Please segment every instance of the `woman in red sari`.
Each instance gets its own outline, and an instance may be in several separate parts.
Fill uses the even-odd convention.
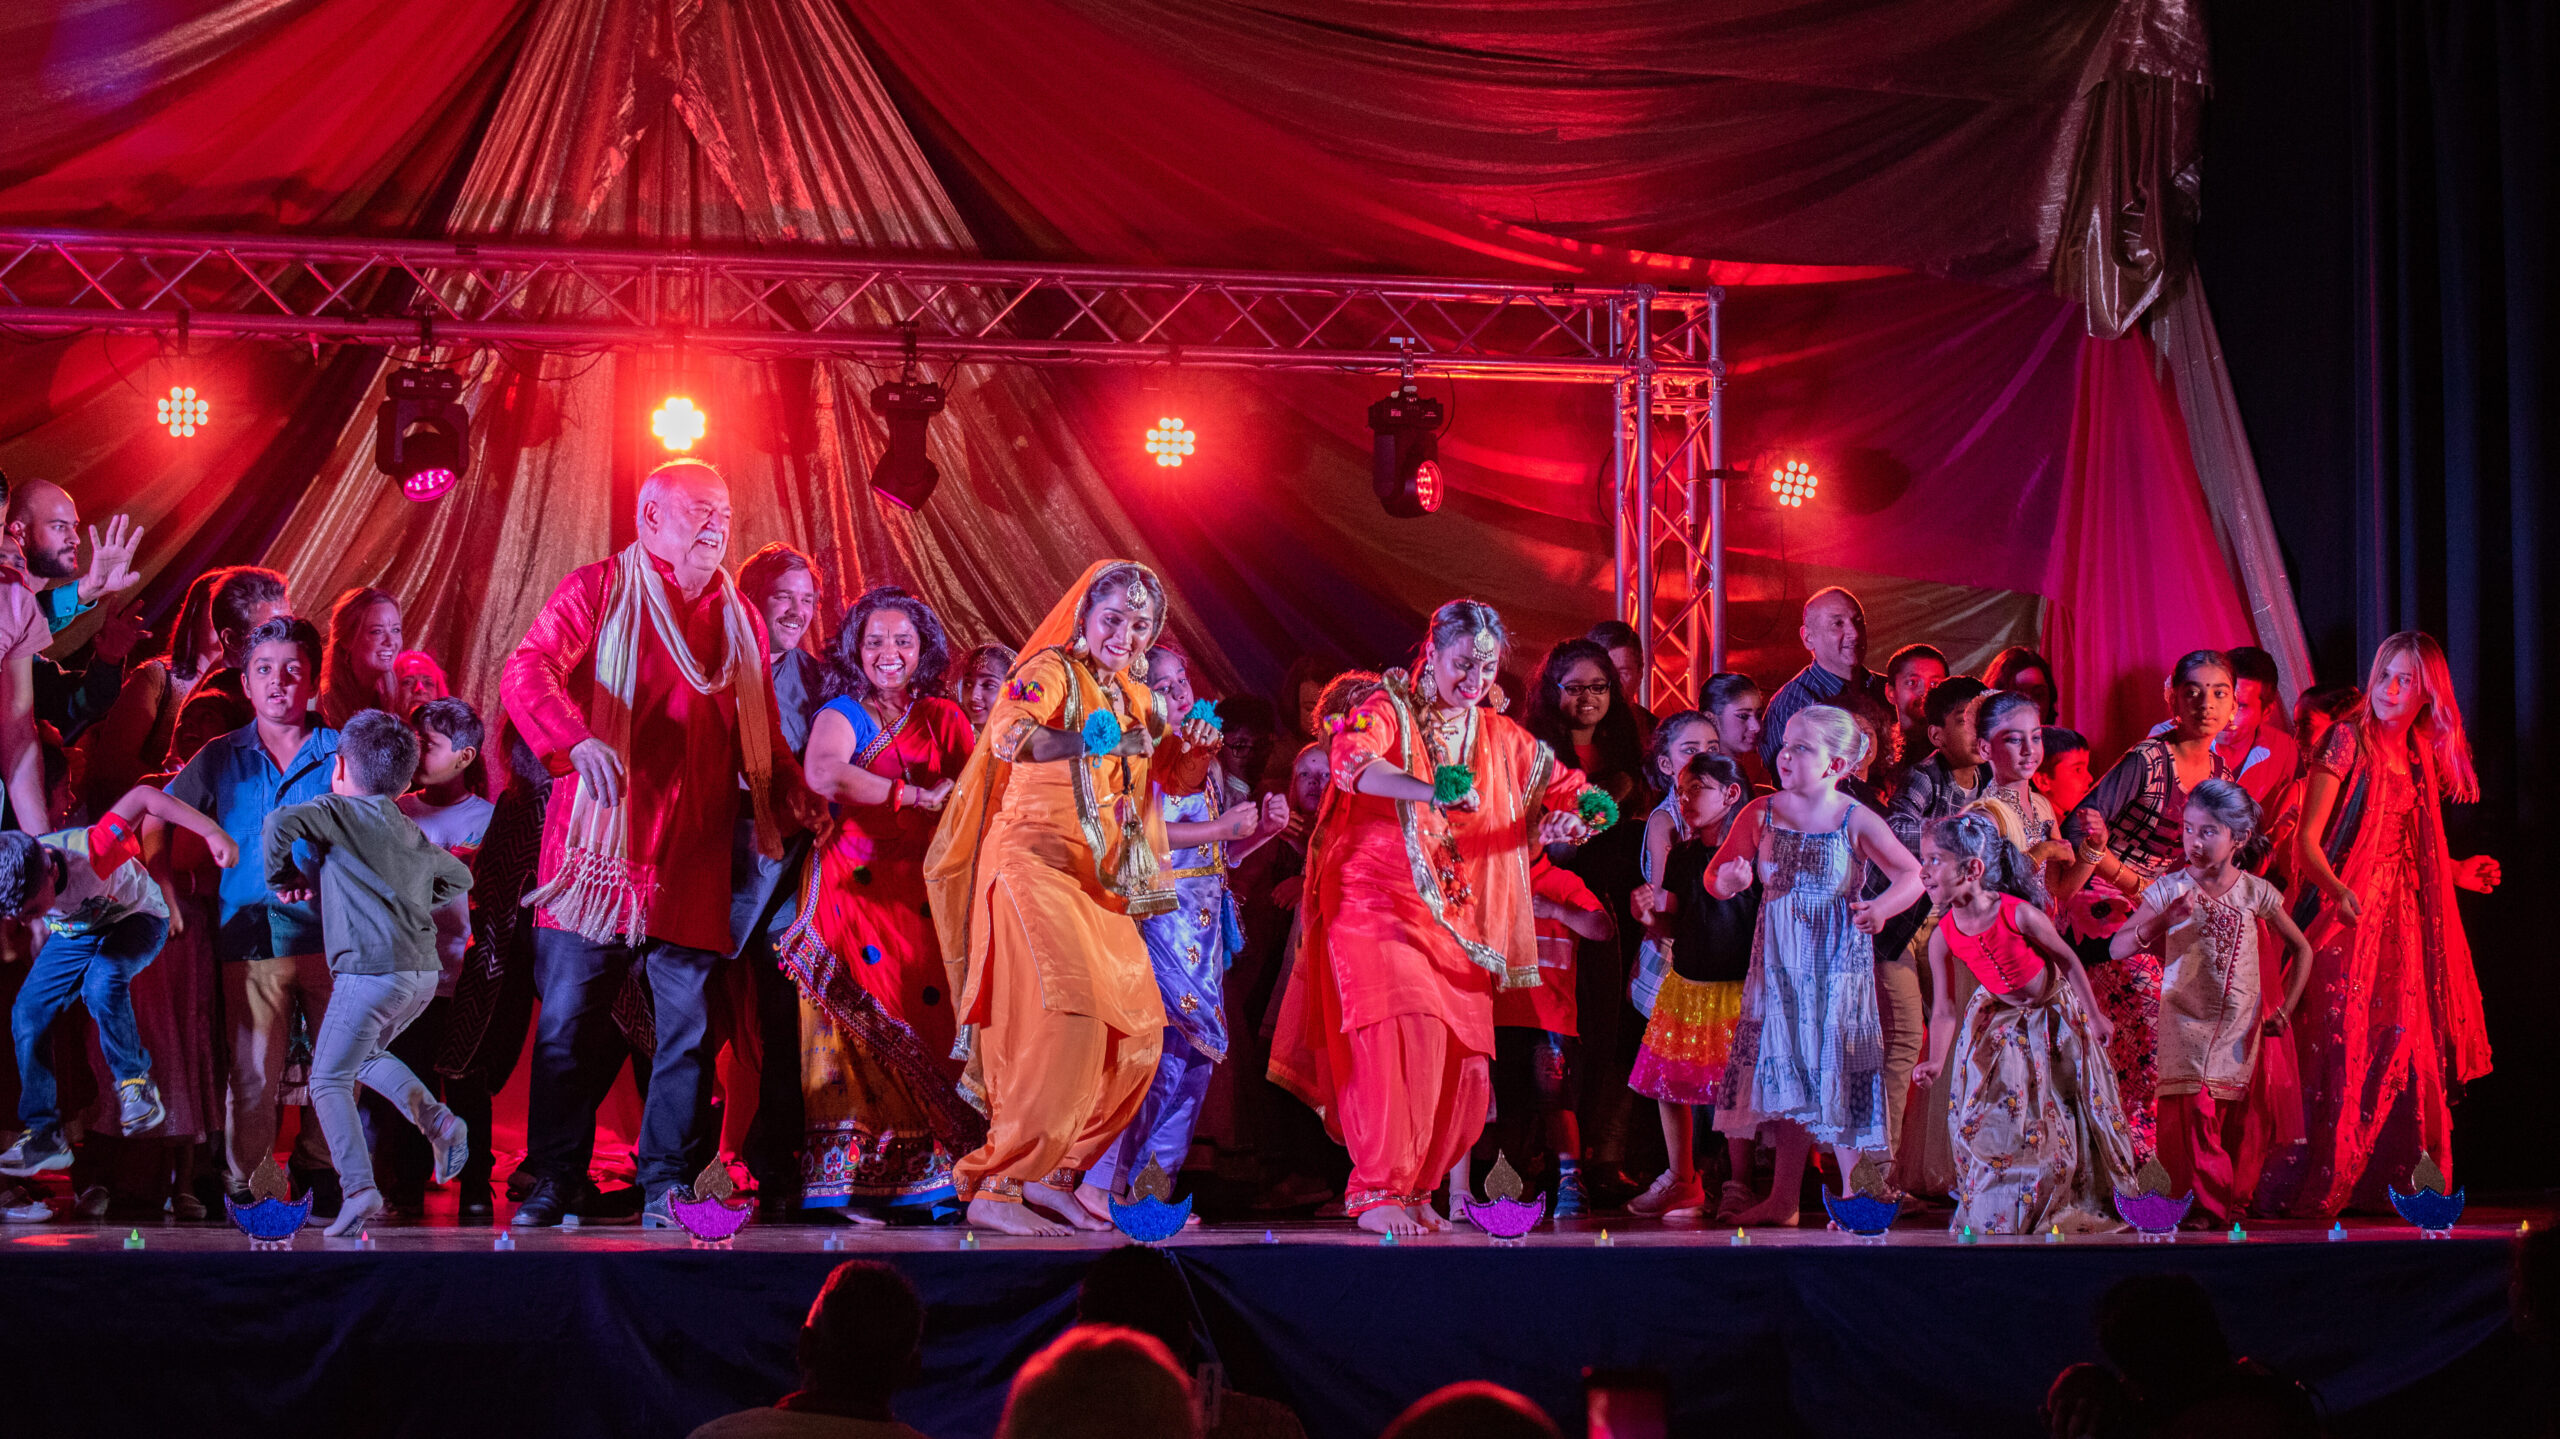
[[[881,585],[863,595],[847,616],[826,661],[825,704],[814,719],[804,761],[811,789],[831,802],[834,818],[804,869],[797,920],[777,945],[779,962],[800,989],[805,1133],[801,1164],[806,1207],[859,1214],[866,1208],[933,1205],[953,1198],[952,1162],[984,1140],[984,1117],[959,1097],[952,1000],[926,903],[922,864],[943,803],[972,748],[972,731],[959,706],[941,694],[950,662],[949,647],[934,612],[901,588]]]
[[[2378,647],[2364,698],[2322,739],[2307,777],[2295,848],[2296,916],[2314,951],[2310,989],[2295,1026],[2310,1143],[2297,1174],[2271,1174],[2262,1197],[2299,1216],[2327,1217],[2350,1205],[2380,1208],[2386,1183],[2409,1188],[2408,1173],[2423,1150],[2453,1174],[2451,1100],[2461,1087],[2491,1070],[2491,1058],[2478,986],[2454,891],[2493,891],[2501,870],[2488,855],[2453,860],[2443,831],[2442,803],[2477,801],[2480,791],[2445,656],[2433,638],[2413,631],[2392,635]]]
[[[1355,703],[1330,736],[1331,782],[1311,839],[1307,875],[1314,901],[1304,912],[1300,947],[1270,1066],[1271,1078],[1318,1110],[1354,1159],[1345,1210],[1371,1231],[1407,1235],[1447,1226],[1430,1204],[1431,1191],[1470,1149],[1487,1121],[1495,989],[1535,986],[1538,979],[1530,868],[1538,847],[1584,839],[1585,778],[1513,722],[1485,705],[1506,643],[1501,621],[1487,605],[1457,600],[1434,613],[1421,660],[1413,670],[1393,672]]]

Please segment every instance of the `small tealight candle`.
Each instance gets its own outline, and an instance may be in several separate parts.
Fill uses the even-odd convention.
[[[2326,1233],[2326,1237],[2329,1242],[2345,1242],[2348,1237],[2348,1232],[2342,1222],[2333,1221],[2332,1225]]]
[[[1748,1247],[1752,1241],[1745,1230],[1737,1228],[1729,1241],[1729,1247]]]
[[[133,1229],[124,1242],[124,1247],[129,1250],[143,1250],[146,1246],[146,1242],[137,1229]]]
[[[2236,1244],[2247,1242],[2248,1236],[2246,1232],[2236,1220],[2227,1234],[2227,1242]]]

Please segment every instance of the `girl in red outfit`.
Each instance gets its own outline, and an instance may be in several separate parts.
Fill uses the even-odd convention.
[[[2134,1169],[2132,1141],[2104,1055],[2112,1032],[2080,963],[2044,913],[2018,896],[2024,886],[2023,857],[1979,804],[1932,824],[1922,833],[1921,878],[1941,918],[1927,951],[1936,1001],[1928,1054],[1914,1070],[1914,1083],[1935,1079],[1953,1058],[1958,1067],[1948,1122],[1956,1164],[1956,1211],[1949,1228],[2012,1234],[2113,1229],[2106,1198]],[[1981,984],[1958,1024],[1952,1001],[1954,966],[1961,962]]]

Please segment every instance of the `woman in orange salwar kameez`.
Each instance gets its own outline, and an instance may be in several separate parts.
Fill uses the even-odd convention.
[[[1330,737],[1331,784],[1312,837],[1307,870],[1313,899],[1304,912],[1297,965],[1274,1044],[1270,1077],[1317,1109],[1354,1159],[1345,1210],[1373,1232],[1408,1234],[1447,1226],[1430,1204],[1431,1191],[1470,1149],[1488,1118],[1495,989],[1538,984],[1530,867],[1539,845],[1583,839],[1584,778],[1516,724],[1483,705],[1505,644],[1499,617],[1485,605],[1459,600],[1434,613],[1421,663],[1412,672],[1392,672],[1342,718]]]
[[[1156,744],[1166,733],[1143,679],[1145,650],[1164,622],[1164,591],[1152,571],[1129,561],[1106,561],[1092,566],[1029,637],[947,806],[924,866],[927,888],[969,1059],[967,1089],[988,1111],[988,1141],[954,1165],[954,1184],[973,1225],[1010,1233],[1054,1235],[1109,1226],[1073,1198],[1082,1173],[1133,1119],[1157,1068],[1165,1019],[1152,965],[1134,920],[1176,902],[1159,859],[1166,850],[1160,807],[1149,799]],[[1214,730],[1196,722],[1185,733],[1202,755],[1216,753]]]

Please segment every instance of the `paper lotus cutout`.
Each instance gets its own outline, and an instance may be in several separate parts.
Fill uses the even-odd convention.
[[[226,1194],[224,1200],[227,1217],[260,1249],[290,1248],[293,1235],[308,1222],[313,1201],[309,1194],[298,1201],[292,1199],[288,1178],[270,1156],[262,1160],[250,1179],[251,1204],[242,1205]]]
[[[2387,1187],[2388,1196],[2394,1208],[2402,1217],[2429,1237],[2445,1237],[2459,1220],[2465,1206],[2464,1189],[2446,1193],[2446,1178],[2429,1153],[2423,1151],[2409,1176],[2413,1192],[2404,1195],[2396,1189]]]
[[[1547,1201],[1544,1196],[1523,1200],[1524,1182],[1501,1152],[1485,1180],[1486,1198],[1480,1201],[1465,1201],[1465,1216],[1497,1241],[1518,1241],[1546,1217]]]
[[[754,1212],[754,1202],[734,1206],[729,1201],[736,1191],[725,1164],[715,1157],[690,1185],[668,1192],[668,1213],[699,1244],[724,1245],[744,1227]]]
[[[1898,1218],[1902,1205],[1902,1197],[1891,1190],[1883,1170],[1871,1154],[1861,1158],[1851,1173],[1852,1194],[1846,1198],[1835,1196],[1825,1189],[1822,1197],[1831,1221],[1841,1229],[1863,1238],[1880,1238]]]
[[[1124,1203],[1116,1199],[1109,1202],[1114,1224],[1125,1237],[1142,1244],[1159,1244],[1171,1239],[1185,1227],[1192,1213],[1192,1201],[1187,1197],[1178,1204],[1170,1202],[1172,1179],[1152,1157],[1131,1182],[1132,1201]]]
[[[2168,1194],[2175,1182],[2155,1156],[2145,1162],[2136,1176],[2132,1190],[2118,1186],[2115,1195],[2117,1212],[2144,1240],[2174,1240],[2179,1226],[2191,1209],[2194,1199],[2192,1191],[2178,1198]]]

